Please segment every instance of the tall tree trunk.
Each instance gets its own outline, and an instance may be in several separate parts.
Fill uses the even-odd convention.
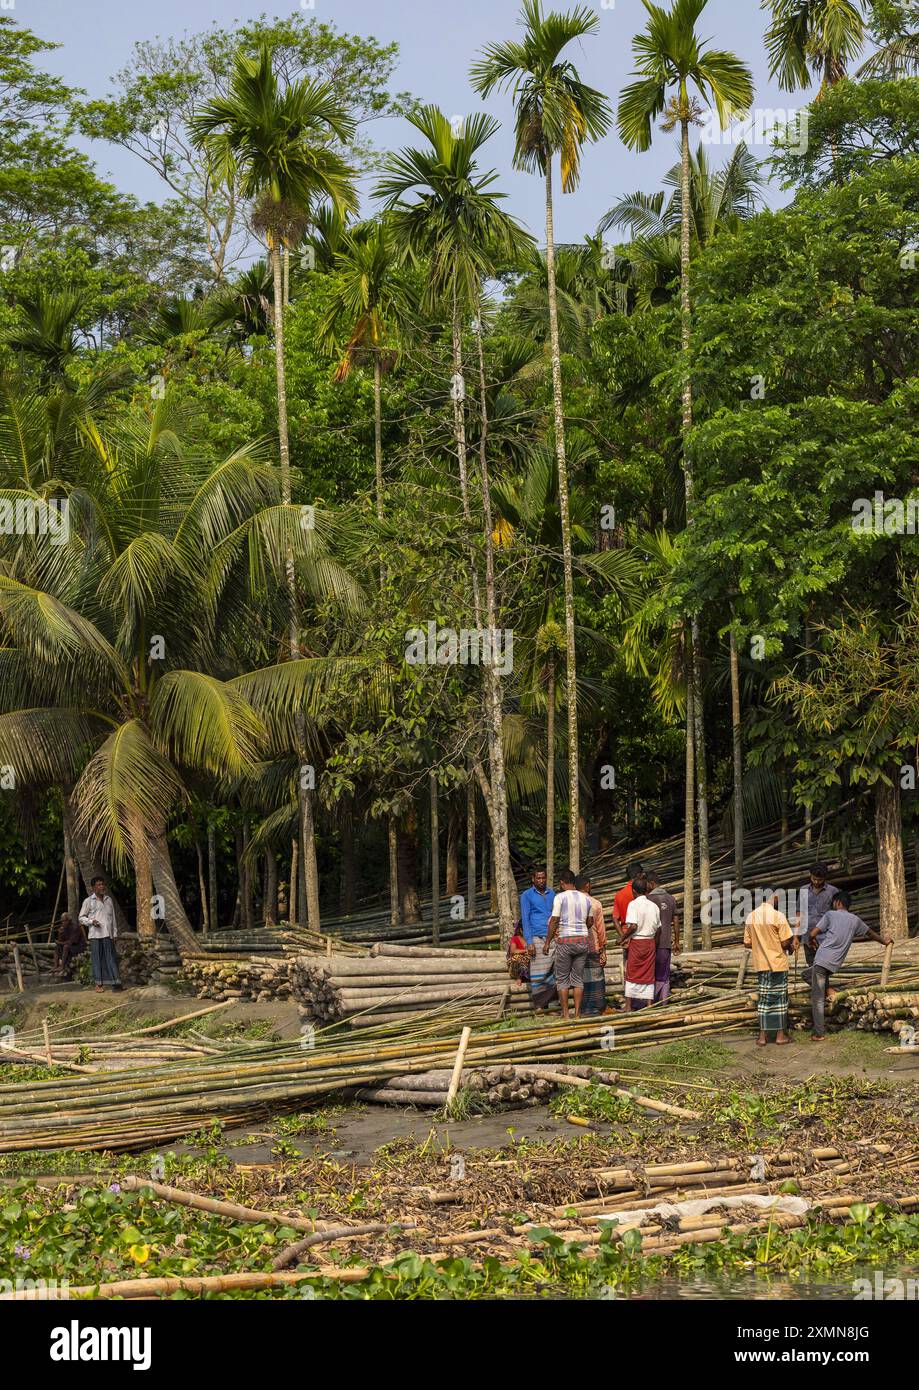
[[[387,831],[389,862],[390,922],[393,927],[400,924],[400,900],[398,859],[399,855],[398,846],[398,829],[396,817],[390,812],[387,822]]]
[[[809,679],[812,667],[812,638],[810,622],[806,621],[804,627],[804,643],[805,653],[804,662],[806,679]],[[813,813],[811,804],[807,804],[804,809],[804,843],[807,848],[811,847],[813,839]]]
[[[345,916],[354,911],[356,863],[355,858],[353,799],[349,794],[342,805],[340,828],[341,860],[340,865],[339,900],[339,912]]]
[[[300,882],[299,853],[298,842],[296,838],[292,840],[291,856],[290,893],[289,915],[288,919],[291,924],[299,924],[300,920]]]
[[[699,875],[700,897],[711,887],[708,812],[706,748],[701,672],[701,664],[698,657],[700,645],[697,640],[697,619],[693,617],[694,654],[693,667],[694,691],[695,766],[697,805],[697,815],[699,850]],[[710,950],[712,936],[711,905],[707,904],[700,912],[702,950]]]
[[[79,882],[79,874],[73,848],[69,813],[64,800],[63,807],[63,834],[65,878],[67,899],[67,911],[73,923],[77,921],[80,905]]]
[[[202,931],[206,934],[209,930],[209,911],[205,880],[205,873],[203,849],[199,838],[195,836],[195,845],[198,874],[199,896],[202,918]]]
[[[382,413],[381,380],[382,370],[379,350],[374,350],[374,448],[375,470],[375,493],[376,513],[378,520],[382,520],[384,515],[383,494],[384,487],[382,457]]]
[[[209,820],[207,830],[208,862],[209,898],[210,908],[209,925],[211,930],[217,930],[219,926],[219,914],[217,868],[216,831],[214,824]]]
[[[155,892],[163,898],[165,906],[165,919],[168,932],[181,955],[198,949],[195,933],[186,913],[174,875],[166,835],[148,836],[147,838],[152,876]]]
[[[690,177],[689,115],[685,112],[681,117],[681,226],[680,247],[681,271],[681,377],[683,461],[687,528],[694,524],[694,480],[692,463],[687,446],[687,437],[693,423],[693,406],[690,355],[691,343],[690,258]],[[710,861],[708,827],[707,779],[701,687],[701,638],[698,615],[692,615],[690,624],[692,647],[695,779],[699,836],[700,892],[710,887]],[[703,949],[709,947],[711,935],[710,909],[706,908],[701,913]]]
[[[556,692],[556,660],[553,652],[548,659],[547,692],[547,716],[546,727],[547,749],[546,784],[546,844],[545,848],[547,883],[551,887],[554,882],[555,799],[555,714]]]
[[[440,871],[438,790],[435,772],[429,772],[430,830],[430,856],[432,911],[432,944],[436,946],[440,945]]]
[[[283,304],[285,308],[289,305],[290,299],[289,293],[290,277],[290,248],[285,243],[283,255]]]
[[[906,878],[903,848],[899,777],[899,766],[892,766],[887,771],[891,783],[878,781],[875,787],[875,831],[880,897],[880,922],[886,940],[904,940],[909,936]]]
[[[470,775],[467,786],[466,836],[467,840],[467,886],[466,919],[474,922],[476,915],[476,896],[477,892],[476,873],[476,785],[474,777]]]
[[[730,660],[734,808],[734,871],[735,889],[743,889],[744,855],[743,766],[739,661],[736,635],[733,625],[730,631]]]
[[[480,397],[480,482],[483,508],[486,569],[486,620],[490,641],[484,670],[488,713],[487,729],[491,780],[491,796],[487,804],[491,819],[495,852],[497,907],[502,945],[506,946],[513,934],[516,915],[514,884],[510,855],[506,775],[503,747],[503,696],[496,658],[498,619],[494,557],[494,534],[487,453],[487,401],[482,328],[481,298],[477,307],[478,314],[476,335],[478,354]]]
[[[284,306],[280,250],[275,237],[270,248],[274,295],[275,356],[282,500],[285,506],[291,505],[291,486],[284,341]],[[313,792],[303,787],[303,780],[301,775],[298,794],[299,832],[307,886],[303,896],[309,927],[317,933],[320,929],[318,902],[318,882],[311,887],[311,873],[314,877],[316,864],[314,836]],[[292,661],[300,657],[296,578],[292,549],[288,545],[285,564],[290,610],[289,650]],[[295,720],[300,764],[305,767],[307,758],[306,719],[299,713]]]
[[[241,830],[241,837],[242,853],[240,859],[240,889],[242,909],[242,924],[245,931],[252,931],[254,923],[253,910],[253,866],[249,856],[250,830],[248,822],[244,821]]]
[[[569,800],[569,860],[572,869],[578,873],[580,862],[579,818],[579,766],[576,659],[572,548],[559,338],[553,217],[552,163],[548,159],[546,169],[546,251],[553,394],[555,447],[558,475],[558,489],[562,536],[566,648],[566,674]]]
[[[445,895],[449,900],[459,893],[459,850],[461,818],[457,807],[452,801],[448,810],[446,844],[445,882]]]
[[[686,669],[686,729],[685,774],[683,925],[682,940],[684,949],[689,952],[694,950],[695,889],[695,749],[694,682],[692,672],[692,649],[684,641]]]
[[[278,863],[276,851],[269,846],[265,852],[265,859],[264,918],[266,925],[275,924],[278,920]]]
[[[414,805],[408,811],[398,832],[398,874],[402,907],[402,918],[405,923],[416,923],[421,920],[417,885],[417,861],[418,857],[417,822]]]
[[[153,889],[150,860],[146,834],[142,823],[138,817],[131,816],[129,831],[135,877],[135,928],[138,935],[148,938],[156,935],[156,923],[152,910]]]

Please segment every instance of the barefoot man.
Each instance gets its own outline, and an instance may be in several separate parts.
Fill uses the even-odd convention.
[[[746,918],[744,933],[744,945],[751,949],[753,967],[758,977],[758,1006],[759,1034],[757,1043],[760,1047],[767,1043],[769,1033],[775,1033],[775,1043],[782,1046],[790,1041],[787,1035],[788,1019],[788,956],[798,948],[798,942],[786,917],[775,908],[777,893],[770,888],[762,894],[763,900]]]

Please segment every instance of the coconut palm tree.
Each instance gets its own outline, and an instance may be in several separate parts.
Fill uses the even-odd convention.
[[[621,138],[629,148],[645,151],[652,145],[652,120],[664,113],[664,130],[679,126],[681,155],[680,190],[680,256],[682,383],[682,427],[684,440],[684,474],[687,524],[692,525],[695,481],[685,441],[692,424],[692,390],[690,373],[691,311],[689,277],[691,253],[691,199],[689,127],[700,119],[703,108],[714,105],[722,128],[747,111],[753,99],[753,81],[749,68],[733,53],[708,47],[697,35],[696,24],[708,0],[673,0],[670,10],[643,0],[649,18],[645,30],[633,38],[637,79],[622,90],[618,111],[618,127]],[[693,741],[699,829],[700,884],[704,890],[709,886],[708,814],[701,679],[701,642],[698,613],[691,615],[692,646],[692,699],[687,701],[687,739]]]
[[[772,77],[777,77],[783,90],[792,91],[810,86],[814,80],[819,80],[821,92],[846,76],[850,65],[861,54],[866,36],[866,0],[761,0],[761,8],[771,11],[772,19],[766,31],[765,40]]]
[[[189,125],[194,146],[206,152],[216,179],[235,185],[240,196],[254,203],[253,225],[264,233],[272,267],[278,418],[283,503],[290,505],[291,491],[284,352],[284,282],[280,249],[299,243],[313,206],[323,201],[331,202],[343,215],[356,205],[352,170],[330,145],[331,137],[345,142],[353,133],[354,123],[329,84],[303,79],[281,86],[274,71],[271,49],[263,46],[254,58],[238,51],[226,96],[217,97],[196,112]],[[319,926],[318,891],[311,792],[304,790],[302,801],[302,836],[308,869],[309,921],[314,930]],[[295,660],[299,654],[295,567],[292,552],[286,564],[290,604],[290,656]]]
[[[374,386],[374,444],[376,509],[379,520],[383,515],[382,406],[382,377],[396,362],[399,343],[410,323],[414,289],[394,244],[391,232],[384,220],[358,224],[344,233],[329,268],[335,277],[330,303],[320,327],[323,346],[330,352],[342,353],[335,374],[336,381],[344,381],[355,366],[372,363]]]
[[[524,0],[520,23],[524,29],[523,41],[488,44],[470,70],[473,86],[484,98],[496,89],[511,88],[516,108],[515,167],[539,172],[545,180],[546,244],[555,441],[559,479],[565,584],[566,663],[569,775],[569,860],[576,871],[579,866],[579,775],[575,630],[569,502],[556,285],[553,210],[553,163],[559,156],[562,192],[571,192],[578,186],[582,146],[603,136],[611,123],[611,111],[603,94],[583,83],[571,61],[561,56],[570,43],[597,31],[598,14],[584,5],[566,13],[543,12],[541,0]]]
[[[463,317],[476,316],[480,390],[480,477],[486,569],[485,611],[483,615],[474,552],[471,573],[476,627],[497,631],[498,621],[486,446],[487,400],[482,362],[482,281],[500,267],[517,263],[532,247],[532,238],[499,206],[502,195],[494,189],[495,172],[479,173],[475,155],[498,127],[493,119],[480,115],[467,118],[458,129],[434,106],[426,106],[408,118],[429,143],[424,149],[410,148],[388,158],[376,193],[385,200],[394,239],[405,256],[423,265],[426,281],[425,305],[431,309],[447,307],[451,324],[453,377],[451,394],[464,523],[471,530],[472,517],[467,463],[462,346]],[[478,776],[492,825],[502,935],[510,938],[516,909],[514,885],[510,862],[505,765],[502,738],[503,713],[500,679],[490,662],[484,668],[490,779]]]

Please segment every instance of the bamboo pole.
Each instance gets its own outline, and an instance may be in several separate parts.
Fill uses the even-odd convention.
[[[448,1113],[454,1102],[459,1089],[463,1068],[463,1064],[471,1034],[471,1029],[468,1025],[463,1027],[458,1047],[446,1099],[446,1108]]]

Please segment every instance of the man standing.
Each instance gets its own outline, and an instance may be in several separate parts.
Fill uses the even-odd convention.
[[[117,933],[113,899],[107,894],[105,883],[101,876],[96,876],[91,883],[91,894],[84,902],[79,914],[80,923],[86,928],[89,942],[96,992],[103,992],[105,979],[109,980],[114,991],[122,991],[114,942]]]
[[[646,880],[636,878],[632,884],[633,896],[626,910],[624,938],[629,945],[625,959],[625,1004],[627,1012],[637,1010],[653,1003],[655,990],[656,943],[661,926],[661,917],[659,907],[648,898]]]
[[[825,1040],[825,1008],[830,975],[843,964],[853,941],[867,938],[879,943],[883,941],[881,935],[850,910],[851,900],[849,893],[836,889],[831,909],[810,929],[809,940],[814,959],[811,969],[811,991],[813,1028],[812,1039],[819,1042]]]
[[[678,904],[675,897],[659,884],[659,880],[655,871],[648,869],[645,873],[648,900],[658,906],[661,924],[656,946],[654,1001],[665,1002],[669,999],[672,952],[680,949]]]
[[[831,910],[835,896],[839,890],[827,881],[828,866],[823,862],[816,862],[809,871],[809,881],[800,891],[804,913],[799,913],[796,919],[796,926],[803,939],[806,964],[813,965],[815,950],[810,944],[809,934],[812,928]]]
[[[520,895],[520,910],[521,930],[530,958],[530,990],[532,1007],[539,1012],[546,1009],[554,997],[555,985],[552,973],[554,961],[543,952],[554,895],[548,886],[545,865],[536,865],[531,870],[531,887]]]
[[[751,949],[753,967],[758,976],[758,1007],[759,1029],[757,1045],[762,1046],[767,1043],[769,1033],[774,1031],[776,1045],[785,1045],[791,1040],[787,1037],[788,1015],[788,955],[797,949],[798,941],[786,917],[775,908],[777,893],[770,888],[763,892],[763,901],[746,918],[744,933],[744,945]]]
[[[582,1016],[602,1014],[606,1011],[606,985],[605,976],[606,954],[606,933],[604,911],[600,900],[592,895],[590,877],[586,873],[576,879],[576,889],[584,894],[590,899],[591,920],[587,959],[584,975],[584,991],[581,1012]]]
[[[557,931],[558,937],[555,964],[555,973],[563,1019],[569,1017],[569,989],[574,989],[574,1018],[580,1018],[584,990],[583,985],[584,973],[588,952],[590,927],[592,922],[590,898],[575,888],[575,875],[569,867],[560,873],[560,892],[555,896],[548,928],[548,934],[541,950],[547,955]]]
[[[631,861],[627,867],[628,881],[614,896],[613,915],[614,921],[620,933],[626,922],[627,909],[634,896],[634,880],[644,881],[644,871],[642,865],[637,861]]]

